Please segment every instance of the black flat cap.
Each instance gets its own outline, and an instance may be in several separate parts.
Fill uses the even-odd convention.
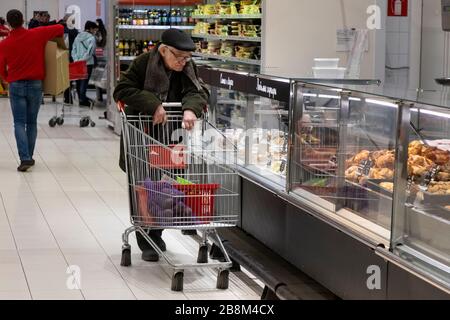
[[[162,34],[161,43],[170,46],[182,51],[195,51],[196,47],[194,42],[193,41],[190,36],[181,30],[173,28],[174,29],[168,29]]]

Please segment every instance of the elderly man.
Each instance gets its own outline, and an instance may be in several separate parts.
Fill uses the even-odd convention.
[[[143,54],[135,59],[127,71],[123,73],[114,93],[115,100],[124,102],[127,106],[125,110],[126,114],[131,115],[143,114],[152,115],[154,125],[164,124],[167,120],[167,114],[162,102],[182,102],[183,121],[184,127],[188,130],[193,128],[196,120],[201,114],[208,101],[209,94],[197,76],[197,70],[191,59],[191,52],[195,50],[195,44],[187,34],[177,29],[169,29],[163,33],[161,44],[149,52]],[[146,261],[158,261],[159,257],[157,253],[145,239],[137,232],[137,241],[140,248],[143,252],[142,259]],[[148,234],[163,252],[167,247],[161,237],[163,230],[150,230]],[[120,165],[125,172],[125,161],[122,147]]]

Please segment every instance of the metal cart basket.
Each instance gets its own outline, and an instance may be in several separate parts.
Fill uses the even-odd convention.
[[[183,281],[184,269],[209,267],[218,269],[217,289],[228,289],[229,269],[232,263],[217,233],[216,228],[236,226],[239,209],[239,178],[236,171],[237,149],[217,130],[205,118],[197,122],[194,129],[190,131],[183,129],[181,111],[168,112],[168,122],[161,125],[153,125],[153,117],[144,115],[134,116],[125,115],[123,105],[119,104],[122,120],[123,137],[129,188],[132,227],[128,228],[123,235],[122,266],[131,266],[131,248],[129,244],[129,235],[133,232],[139,232],[174,270],[172,281],[172,291],[183,291]],[[184,264],[175,263],[163,252],[145,232],[150,229],[174,229],[187,230],[194,229],[202,232],[202,238],[196,263]],[[208,262],[208,240],[212,240],[223,251],[224,262]],[[182,106],[180,104],[164,104],[165,108]]]
[[[64,123],[64,119],[71,117],[80,118],[79,126],[83,128],[88,126],[95,127],[96,123],[91,118],[90,114],[93,109],[93,105],[90,106],[88,110],[84,111],[80,109],[76,112],[73,111],[69,112],[66,111],[66,107],[71,109],[76,106],[76,102],[78,102],[78,96],[76,90],[76,80],[83,80],[88,78],[88,72],[87,68],[86,61],[77,61],[69,64],[69,77],[70,85],[69,92],[70,90],[69,98],[71,101],[71,103],[67,103],[64,101],[61,108],[61,115],[58,114],[58,103],[56,106],[56,110],[55,115],[49,121],[49,126],[53,128],[57,125],[62,126]]]

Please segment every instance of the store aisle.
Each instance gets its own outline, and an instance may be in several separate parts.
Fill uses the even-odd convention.
[[[129,225],[126,178],[118,166],[119,138],[99,119],[95,128],[78,128],[76,119],[67,119],[63,127],[49,128],[47,122],[54,113],[54,106],[48,103],[42,107],[39,119],[39,136],[35,155],[36,167],[30,172],[23,174],[16,171],[18,163],[9,102],[6,98],[0,101],[0,299],[228,299],[259,299],[262,290],[255,278],[247,273],[231,274],[230,279],[230,289],[226,291],[215,290],[216,275],[213,270],[185,272],[185,289],[183,293],[170,292],[171,271],[164,262],[155,264],[142,261],[134,239],[132,240],[133,264],[131,268],[120,267],[121,233]],[[166,231],[163,237],[167,243],[169,252],[185,259],[196,257],[198,247],[193,239],[182,236],[179,231]],[[70,271],[80,269],[81,290],[68,290],[73,283]]]

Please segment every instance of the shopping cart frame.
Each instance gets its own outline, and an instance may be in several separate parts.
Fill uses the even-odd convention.
[[[71,108],[76,107],[80,108],[77,90],[76,87],[76,81],[80,80],[84,80],[88,78],[87,68],[86,71],[82,73],[73,73],[69,66],[69,80],[70,84],[69,89],[69,93],[72,104],[66,103],[63,99],[63,103],[61,105],[61,115],[58,114],[58,108],[59,104],[56,104],[55,109],[55,115],[50,119],[48,123],[51,128],[55,127],[56,125],[61,126],[65,123],[65,118],[80,118],[79,126],[82,128],[90,126],[95,128],[96,124],[92,119],[91,115],[85,115],[81,112],[76,113],[68,112],[67,113],[66,108]],[[89,108],[88,113],[90,113],[93,109],[93,103]],[[71,63],[71,65],[82,62],[83,61],[76,61],[78,62]],[[87,67],[86,64],[83,66]]]
[[[233,264],[220,238],[216,229],[223,226],[219,223],[206,223],[203,225],[182,225],[162,226],[156,227],[143,224],[133,218],[133,213],[136,209],[136,205],[133,205],[133,191],[132,186],[134,179],[129,177],[134,173],[129,167],[129,162],[127,158],[127,147],[130,142],[129,131],[127,128],[127,116],[124,111],[125,107],[123,103],[119,102],[118,105],[122,120],[122,131],[124,144],[123,146],[124,150],[126,167],[130,196],[130,214],[132,226],[126,229],[122,236],[123,245],[122,252],[121,266],[127,267],[131,265],[131,247],[129,243],[129,236],[134,232],[139,233],[171,267],[173,271],[171,287],[172,291],[182,291],[183,287],[184,269],[209,268],[218,268],[216,288],[226,290],[229,285],[229,270]],[[193,229],[202,231],[202,234],[196,263],[176,263],[162,251],[145,231],[150,229],[177,229],[186,230]],[[210,240],[223,252],[223,260],[216,262],[208,262],[208,240]],[[230,224],[224,224],[223,227],[231,227],[236,225],[238,217],[237,214],[230,219]],[[209,123],[207,117],[207,111],[201,120],[202,130],[206,127],[205,124]],[[181,107],[181,103],[164,103],[163,107]],[[237,148],[233,144],[232,148],[235,153],[234,165],[237,159]],[[233,168],[232,170],[238,179],[237,171]],[[230,194],[238,198],[240,194]],[[168,115],[176,117],[176,113]],[[230,143],[226,137],[222,135],[227,142]],[[182,116],[178,120],[182,120]],[[212,125],[210,126],[215,129]]]

